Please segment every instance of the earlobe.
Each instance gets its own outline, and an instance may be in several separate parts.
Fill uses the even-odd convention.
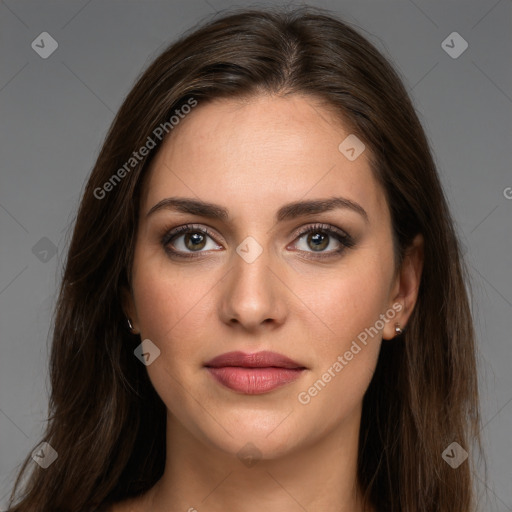
[[[128,289],[123,287],[122,292],[122,308],[124,313],[126,317],[126,323],[128,328],[132,334],[139,334],[140,332],[138,325],[138,319],[136,313],[133,297],[131,293]]]
[[[127,324],[129,329],[132,334],[138,334],[138,332],[134,327],[129,317],[127,317]]]
[[[424,239],[422,234],[418,234],[406,250],[404,256],[394,289],[395,291],[392,303],[401,305],[400,310],[396,316],[394,324],[387,325],[383,333],[384,339],[391,339],[402,333],[412,312],[417,301],[423,268],[424,260]]]

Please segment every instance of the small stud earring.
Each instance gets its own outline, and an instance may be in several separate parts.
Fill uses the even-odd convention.
[[[401,328],[399,323],[395,323],[395,331],[396,335],[399,335],[403,333],[403,330]]]

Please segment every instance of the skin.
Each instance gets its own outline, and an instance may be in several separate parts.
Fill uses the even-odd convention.
[[[162,352],[147,368],[151,381],[168,409],[166,470],[160,481],[143,496],[117,504],[113,511],[198,511],[287,512],[322,510],[329,512],[363,512],[356,478],[357,450],[363,397],[374,373],[382,338],[393,339],[396,321],[404,328],[416,301],[423,260],[423,237],[417,236],[399,271],[395,272],[390,215],[384,192],[369,169],[368,148],[354,161],[349,161],[337,147],[351,132],[312,97],[293,95],[286,98],[262,95],[245,101],[221,100],[197,106],[174,130],[154,159],[143,192],[130,291],[125,294],[124,309],[142,340],[149,338]],[[262,395],[244,395],[219,385],[202,365],[216,355],[235,350],[250,352],[269,350],[281,353],[307,367],[298,380]],[[349,348],[357,335],[374,324],[395,303],[403,307],[306,406],[298,401],[298,394],[309,389]],[[207,236],[197,259],[173,259],[166,253],[160,239],[168,230],[189,223],[208,228],[215,238]],[[368,217],[346,208],[276,222],[273,215],[283,205],[295,201],[328,198],[339,195],[361,205]],[[161,208],[148,216],[149,209],[169,196],[199,199],[228,208],[230,215],[226,221]],[[320,260],[307,234],[297,237],[298,230],[320,222],[346,231],[356,242],[337,256],[332,252],[343,245],[330,235],[322,251],[333,256]],[[264,251],[250,264],[235,250],[250,235]],[[256,446],[262,458],[250,468],[243,464],[236,454],[248,442]],[[182,234],[168,246],[190,254],[194,246]]]

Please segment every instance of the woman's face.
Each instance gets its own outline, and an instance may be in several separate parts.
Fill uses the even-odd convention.
[[[347,432],[359,427],[362,400],[375,368],[382,338],[393,338],[396,321],[403,326],[411,309],[400,274],[395,275],[390,215],[385,196],[370,170],[367,152],[356,139],[348,138],[350,132],[310,97],[294,95],[285,99],[261,95],[245,103],[225,100],[197,106],[175,129],[154,159],[143,194],[133,267],[132,294],[124,305],[142,340],[149,339],[161,352],[147,367],[150,379],[168,409],[173,426],[200,442],[234,455],[249,442],[266,458],[274,458],[312,444],[333,431]],[[282,361],[259,359],[260,367],[254,368],[255,359],[224,361],[216,368],[204,366],[214,357],[233,351],[249,354],[270,350],[296,362],[286,370]],[[172,233],[184,225],[191,225],[188,232]],[[181,207],[174,207],[168,199],[182,200]]]

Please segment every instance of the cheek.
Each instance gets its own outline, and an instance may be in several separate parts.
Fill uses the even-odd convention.
[[[316,312],[319,319],[324,326],[323,331],[329,339],[325,344],[325,348],[331,347],[335,350],[341,350],[362,332],[373,326],[387,307],[390,281],[390,272],[388,267],[380,262],[373,262],[361,259],[361,263],[348,265],[325,281],[323,288],[317,288],[315,292],[309,291],[308,301],[311,305],[311,309]],[[306,295],[306,290],[302,293]]]
[[[154,341],[158,344],[174,350],[187,344],[170,343],[185,332],[189,332],[189,337],[199,329],[209,300],[208,293],[208,280],[199,278],[188,280],[182,278],[174,272],[155,272],[149,267],[145,271],[140,273],[139,280],[133,282],[136,293],[136,301],[137,313],[141,328],[141,335]]]
[[[191,272],[186,263],[180,265],[170,262],[165,254],[160,250],[150,250],[145,245],[135,256],[133,278],[133,285],[137,315],[141,331],[141,339],[148,338],[160,348],[161,356],[148,370],[151,376],[163,371],[163,367],[175,374],[183,376],[195,366],[200,365],[205,346],[212,343],[212,327],[215,321],[213,315],[216,309],[212,304],[215,294],[215,288],[223,274],[204,268],[197,272]]]
[[[316,410],[320,415],[322,410],[336,404],[333,416],[339,420],[357,407],[360,403],[373,375],[380,351],[383,322],[380,315],[386,315],[390,273],[388,265],[366,259],[366,265],[349,265],[345,271],[339,272],[339,276],[326,282],[322,292],[310,293],[311,308],[317,315],[321,322],[314,338],[308,341],[316,348],[311,352],[312,370],[311,375],[301,390],[302,394],[299,402],[307,406],[310,413]],[[311,326],[307,332],[315,332]]]
[[[210,298],[208,291],[212,286],[207,279],[198,277],[186,279],[178,270],[169,271],[169,267],[155,262],[155,266],[147,262],[139,270],[133,281],[137,313],[141,331],[141,339],[150,339],[160,350],[160,355],[147,368],[148,375],[155,389],[170,411],[178,416],[188,400],[185,390],[194,379],[200,361],[199,356],[206,342],[207,326],[211,319],[204,319]]]

